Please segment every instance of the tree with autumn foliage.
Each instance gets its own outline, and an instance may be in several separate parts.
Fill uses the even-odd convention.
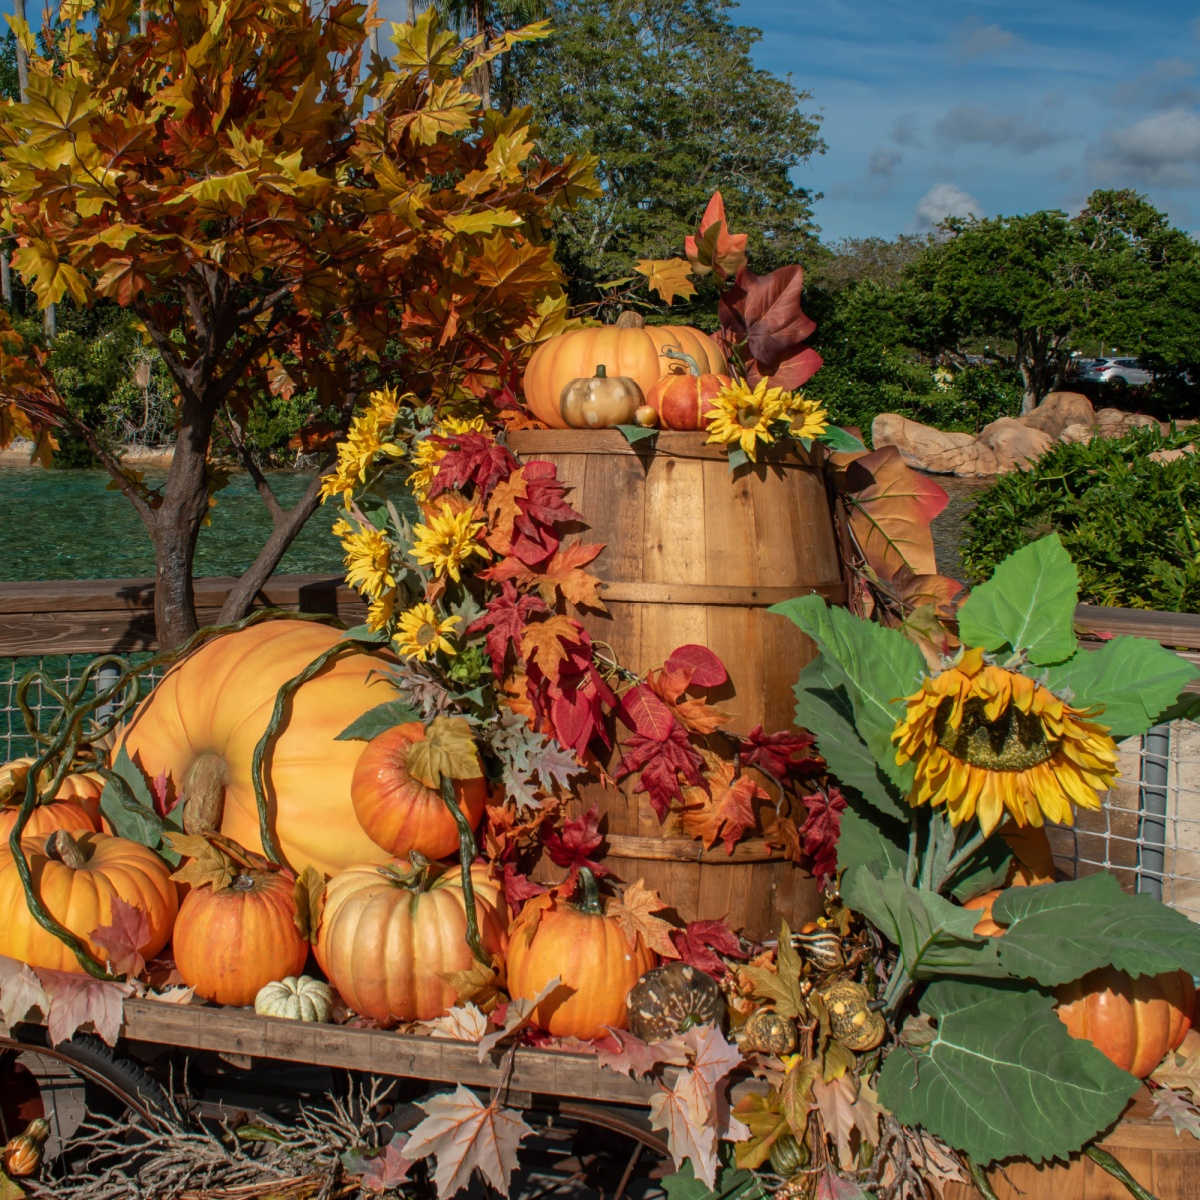
[[[177,388],[178,429],[174,459],[162,488],[150,489],[64,405],[42,355],[7,331],[0,344],[0,445],[25,432],[48,448],[47,432],[57,425],[81,435],[137,510],[156,547],[156,629],[163,645],[180,644],[196,627],[191,570],[197,535],[222,475],[211,460],[214,434],[220,431],[253,479],[273,518],[273,532],[224,605],[222,621],[241,616],[319,500],[318,478],[291,510],[280,506],[251,452],[246,425],[270,397],[312,396],[309,443],[344,429],[359,399],[381,381],[397,383],[441,411],[469,410],[516,381],[529,345],[562,328],[567,304],[547,233],[552,210],[593,192],[590,161],[579,157],[552,164],[538,154],[524,114],[488,111],[463,80],[519,42],[543,35],[545,27],[465,40],[440,27],[432,10],[396,30],[391,59],[368,53],[375,20],[363,5],[334,0],[313,7],[282,0],[232,0],[216,8],[199,0],[150,4],[143,34],[134,0],[85,0],[64,10],[53,53],[41,53],[27,27],[17,27],[30,59],[29,99],[0,108],[0,175],[3,217],[18,246],[12,261],[44,306],[68,296],[81,306],[111,300],[134,312]]]

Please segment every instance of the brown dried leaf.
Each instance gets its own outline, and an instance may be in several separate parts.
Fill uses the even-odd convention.
[[[456,1002],[461,1005],[472,1002],[485,1013],[491,1013],[505,997],[502,992],[503,982],[500,959],[493,959],[491,966],[474,961],[467,970],[439,974],[456,993]]]
[[[443,778],[458,779],[478,778],[483,773],[478,753],[468,721],[461,717],[437,717],[427,726],[425,738],[413,742],[408,751],[406,765],[409,774],[432,789],[440,789]]]
[[[483,1062],[494,1047],[531,1023],[534,1013],[539,1005],[552,999],[558,1004],[565,1002],[577,989],[564,985],[557,976],[549,981],[532,1000],[520,999],[511,1000],[507,1006],[501,1029],[480,1038],[478,1048],[478,1060]]]
[[[670,937],[673,926],[665,920],[651,915],[668,907],[654,891],[646,888],[642,879],[628,886],[619,900],[610,899],[606,908],[606,914],[616,919],[632,944],[640,936],[648,947],[664,958],[678,958],[679,954]]]
[[[301,872],[294,885],[295,914],[294,919],[295,924],[302,937],[309,941],[314,941],[323,910],[325,897],[325,876],[311,865],[307,865]]]
[[[433,1037],[472,1042],[477,1042],[485,1035],[488,1023],[486,1014],[473,1003],[457,1005],[444,1015],[422,1023],[422,1027]]]
[[[214,845],[210,837],[202,834],[184,834],[167,831],[163,835],[173,849],[182,856],[183,861],[171,877],[176,881],[199,887],[210,887],[215,891],[228,887],[237,873],[237,864],[222,850]]]
[[[0,1033],[7,1033],[10,1028],[36,1010],[47,1015],[50,1001],[39,978],[26,963],[0,955]]]
[[[110,923],[93,929],[87,939],[104,950],[112,971],[132,977],[140,975],[145,968],[145,960],[139,949],[150,940],[150,925],[146,912],[139,907],[131,905],[119,896],[113,895]]]
[[[90,976],[51,970],[39,970],[39,974],[51,1004],[46,1015],[48,1034],[53,1045],[68,1039],[83,1025],[90,1022],[98,1035],[109,1045],[115,1045],[122,1025],[124,999],[134,991],[129,983],[96,980]]]

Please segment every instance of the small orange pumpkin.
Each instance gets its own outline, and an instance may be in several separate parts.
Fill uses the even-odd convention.
[[[995,901],[1005,889],[1001,888],[995,888],[963,902],[963,907],[978,911],[982,914],[975,924],[973,932],[978,935],[985,936],[1003,936],[1008,926],[999,925],[992,917],[992,907]]]
[[[201,997],[228,1005],[249,1005],[265,983],[301,972],[308,958],[309,945],[296,926],[295,877],[289,872],[242,867],[226,887],[194,886],[189,890],[180,907],[173,934],[173,948],[176,965],[185,983]]]
[[[50,1131],[49,1122],[44,1118],[40,1117],[32,1120],[23,1132],[11,1138],[0,1153],[0,1162],[8,1176],[16,1179],[30,1176],[37,1172],[41,1164],[44,1146]]]
[[[1195,989],[1191,976],[1182,970],[1134,978],[1111,967],[1104,967],[1056,990],[1059,1016],[1072,1036],[1090,1041],[1117,1066],[1142,1079],[1157,1067],[1167,1053],[1180,1045],[1191,1026]]]
[[[626,997],[639,978],[655,964],[656,958],[638,936],[632,944],[616,918],[605,915],[594,877],[585,867],[579,872],[578,899],[567,901],[547,893],[529,900],[512,925],[507,960],[508,991],[514,999],[533,1000],[555,976],[574,992],[565,1000],[550,997],[537,1006],[534,1022],[555,1036],[589,1039],[604,1036],[607,1027],[626,1028],[628,1016]]]
[[[445,977],[473,966],[474,956],[467,942],[466,902],[459,869],[447,870],[419,861],[409,869],[397,861],[387,866],[352,866],[329,880],[314,946],[317,961],[346,1004],[358,1013],[385,1024],[410,1020],[425,1020],[444,1014],[456,1001],[456,992]],[[481,867],[470,870],[481,942],[485,954],[503,954],[506,942],[506,922],[500,907],[499,892]]]
[[[694,358],[682,352],[674,352],[667,355],[677,364],[652,386],[646,397],[647,404],[657,412],[660,424],[664,429],[685,430],[698,430],[704,428],[707,416],[713,409],[712,400],[733,381],[729,375],[703,372]]]
[[[372,841],[399,859],[413,851],[437,860],[458,852],[459,830],[440,793],[409,774],[407,763],[412,746],[426,738],[425,727],[419,722],[409,722],[384,731],[371,740],[362,752],[351,778],[350,795],[357,819]],[[481,777],[454,781],[456,801],[474,830],[482,816],[488,794],[486,781]]]
[[[560,406],[563,389],[573,380],[589,376],[598,363],[605,363],[609,375],[631,378],[645,395],[659,378],[670,371],[673,360],[662,353],[667,348],[689,354],[705,372],[723,373],[727,368],[726,359],[715,341],[708,334],[688,326],[647,326],[635,313],[623,313],[615,325],[584,326],[550,338],[538,346],[528,362],[523,380],[526,407],[532,415],[551,428],[567,428]]]
[[[83,788],[74,782],[84,777],[69,773],[64,779],[54,799],[39,803],[33,810],[22,832],[22,837],[45,837],[59,829],[75,832],[94,832],[99,830],[99,789],[95,790],[94,803],[83,799]],[[16,823],[19,810],[24,800],[29,771],[35,760],[27,757],[13,760],[0,767],[0,841],[7,841]]]
[[[118,897],[145,913],[149,927],[145,942],[137,949],[148,960],[167,944],[178,908],[177,892],[168,867],[158,855],[139,843],[102,833],[85,833],[76,837],[61,829],[48,839],[22,839],[22,848],[30,866],[35,891],[50,915],[81,939],[94,957],[104,962],[105,950],[88,939],[96,928],[111,924],[114,898]],[[6,917],[0,924],[0,953],[34,966],[77,973],[84,972],[72,951],[57,937],[41,927],[28,910],[15,862],[6,844],[0,847],[0,910]]]

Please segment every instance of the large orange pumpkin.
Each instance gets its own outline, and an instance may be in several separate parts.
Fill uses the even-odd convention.
[[[1143,1079],[1156,1068],[1168,1051],[1179,1046],[1191,1025],[1195,991],[1191,976],[1182,970],[1135,978],[1107,966],[1057,990],[1058,1014],[1072,1036],[1090,1041],[1119,1067]]]
[[[397,862],[388,867],[356,866],[339,873],[328,882],[314,946],[317,961],[350,1009],[388,1025],[398,1021],[431,1019],[448,1011],[456,1001],[456,993],[445,976],[470,969],[475,960],[467,941],[466,903],[458,868],[446,871],[431,865],[410,869]],[[497,889],[481,868],[472,868],[476,912],[482,946],[486,954],[502,954],[506,941],[506,924]]]
[[[172,939],[175,962],[185,982],[200,996],[226,1005],[249,1005],[265,983],[299,973],[307,961],[309,946],[296,927],[295,879],[290,872],[242,869],[225,888],[191,887],[181,904]]]
[[[560,406],[563,389],[574,380],[594,376],[598,364],[603,364],[609,377],[630,377],[647,396],[655,382],[680,362],[662,352],[668,348],[682,352],[694,359],[702,373],[725,374],[728,365],[722,352],[710,335],[688,326],[619,324],[583,327],[549,338],[535,350],[525,370],[523,387],[528,410],[550,428],[567,428]]]
[[[551,995],[538,1006],[533,1020],[554,1036],[590,1039],[604,1036],[607,1027],[626,1028],[627,1016],[626,996],[633,984],[657,962],[654,953],[637,937],[632,943],[617,920],[605,914],[591,873],[584,868],[580,873],[579,898],[568,902],[547,893],[527,902],[512,925],[506,962],[509,993],[515,999],[533,1000],[554,977],[574,992],[564,1000]]]
[[[269,722],[279,689],[343,636],[338,631],[310,622],[278,619],[210,640],[170,670],[134,715],[123,732],[121,743],[150,780],[165,772],[170,801],[188,790],[189,780],[205,778],[224,786],[221,832],[252,851],[262,849],[251,771],[253,751]],[[355,863],[385,862],[390,855],[372,841],[356,820],[350,798],[350,781],[364,743],[356,740],[337,741],[337,735],[366,711],[395,697],[380,669],[387,660],[360,651],[341,654],[293,694],[285,725],[267,761],[267,795],[275,838],[288,865],[299,873],[307,864],[329,874]]]
[[[112,923],[114,898],[118,897],[145,913],[148,924],[147,937],[138,950],[148,960],[164,947],[170,936],[178,905],[177,891],[166,863],[154,852],[139,843],[101,833],[84,833],[65,842],[76,851],[53,858],[44,839],[23,838],[21,847],[30,865],[34,890],[51,916],[82,940],[91,954],[101,962],[106,958],[103,948],[89,941],[89,935],[98,928]],[[79,973],[83,971],[72,951],[57,937],[41,927],[29,911],[13,857],[5,844],[0,851],[0,953],[38,967]]]
[[[440,859],[458,851],[460,832],[440,793],[408,774],[407,757],[411,746],[425,738],[425,727],[419,722],[409,722],[384,731],[370,741],[359,758],[351,780],[350,795],[358,821],[374,841],[396,858],[405,858],[413,850],[429,858]],[[488,793],[484,778],[455,780],[456,800],[474,830],[481,819]]]

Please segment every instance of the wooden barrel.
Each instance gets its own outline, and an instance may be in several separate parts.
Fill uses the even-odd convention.
[[[1176,1134],[1170,1120],[1151,1120],[1153,1105],[1143,1087],[1123,1117],[1101,1141],[1099,1146],[1117,1158],[1142,1186],[1159,1200],[1183,1200],[1200,1196],[1200,1142],[1188,1134]],[[1074,1155],[1067,1164],[1034,1165],[1017,1159],[994,1167],[987,1174],[998,1200],[1029,1200],[1036,1197],[1051,1197],[1055,1200],[1129,1200],[1129,1193],[1120,1182],[1087,1156]],[[942,1200],[980,1200],[980,1192],[969,1183],[946,1183]]]
[[[606,545],[589,569],[604,582],[602,593],[609,614],[582,614],[580,618],[594,640],[611,647],[618,662],[639,673],[658,666],[680,645],[694,643],[709,647],[729,670],[729,683],[708,697],[729,716],[728,726],[743,734],[760,724],[769,732],[793,727],[794,680],[816,649],[789,621],[766,610],[781,600],[816,591],[834,604],[846,601],[828,490],[821,469],[802,454],[777,454],[751,470],[731,477],[724,448],[704,444],[704,433],[663,431],[652,449],[635,448],[616,430],[521,431],[510,435],[509,445],[520,458],[554,462],[559,478],[572,489],[568,497],[589,526],[583,537]],[[760,839],[747,839],[729,856],[719,843],[706,853],[697,841],[661,826],[646,797],[627,784],[619,788],[592,786],[581,791],[580,806],[597,803],[607,816],[608,864],[623,881],[645,880],[686,920],[722,918],[756,938],[774,936],[783,917],[794,925],[812,917],[820,905],[812,878]]]

